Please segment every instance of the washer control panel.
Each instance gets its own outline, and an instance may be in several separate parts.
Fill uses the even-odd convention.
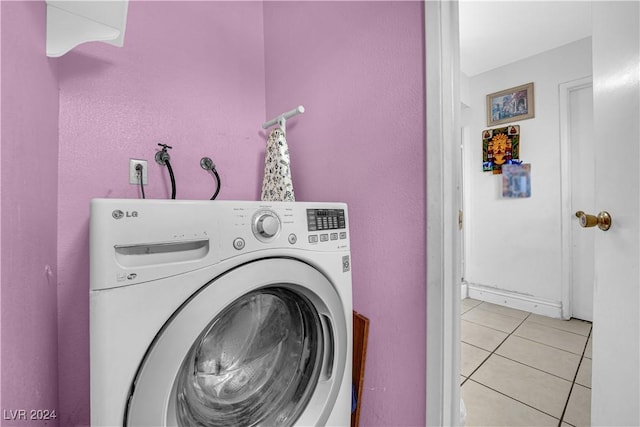
[[[308,238],[309,243],[314,244],[333,241],[342,240],[347,238],[345,213],[345,209],[306,209],[307,215],[307,229],[309,233]]]
[[[232,213],[232,227],[228,229],[230,233],[230,245],[235,251],[242,252],[265,248],[262,244],[266,244],[270,247],[303,248],[328,251],[348,249],[349,245],[347,210],[344,204],[318,203],[314,205],[301,203],[279,202],[257,202],[262,205],[250,207],[234,206]],[[258,243],[257,248],[253,243]]]
[[[344,209],[307,209],[307,221],[308,231],[315,231],[334,230],[345,229],[346,227],[345,213]]]

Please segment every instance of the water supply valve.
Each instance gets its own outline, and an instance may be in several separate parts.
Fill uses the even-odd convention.
[[[172,147],[166,144],[160,144],[160,143],[157,145],[162,147],[161,151],[156,152],[155,156],[155,160],[158,164],[162,165],[166,165],[166,162],[170,160],[170,156],[167,150],[172,148]]]

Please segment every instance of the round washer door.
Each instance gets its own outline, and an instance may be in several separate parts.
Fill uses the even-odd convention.
[[[126,426],[263,426],[324,425],[334,405],[345,369],[348,342],[345,312],[336,289],[322,273],[305,263],[291,259],[263,259],[240,266],[212,280],[191,297],[169,320],[155,338],[139,368],[129,399],[125,421]]]

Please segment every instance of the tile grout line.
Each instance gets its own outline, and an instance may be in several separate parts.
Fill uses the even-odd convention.
[[[530,317],[530,315],[535,313],[528,312],[526,317],[522,319],[521,318],[502,313],[486,309],[479,308],[483,304],[479,304],[461,314],[461,320],[480,326],[504,333],[508,333],[506,331],[489,326],[486,325],[473,320],[463,319],[462,316],[477,308],[482,311],[507,317],[511,319],[521,320],[521,322],[516,328],[522,325],[525,320],[529,319],[530,322],[542,327],[552,329],[556,331],[564,332],[569,333],[575,335],[579,337],[585,337],[588,339],[590,335],[590,331],[587,335],[559,328],[542,323],[537,322],[528,318]],[[565,351],[569,351],[540,342],[538,343],[546,345]],[[538,342],[538,341],[533,340],[525,337],[521,337],[529,340],[534,342]],[[576,353],[570,352],[576,354]]]
[[[515,332],[533,313],[529,312],[512,331],[508,333],[504,331],[480,324],[470,320],[460,319],[474,324],[480,326],[503,333],[507,333],[507,335],[473,371],[460,383],[460,388],[469,380],[496,392],[510,399],[556,419],[558,418],[546,412],[532,406],[513,397],[492,388],[472,378],[472,377],[487,361],[491,356],[496,355],[544,373],[571,383],[570,390],[558,423],[558,427],[562,426],[563,421],[574,386],[576,383],[577,376],[585,356],[586,348],[592,335],[592,326],[590,329],[581,354],[574,353],[565,349],[556,347],[514,334]],[[576,369],[573,380],[571,381],[540,369],[512,359],[496,353],[496,352],[511,335],[542,345],[561,351],[580,356],[580,360]],[[570,333],[578,336],[585,337],[585,335],[578,333],[540,323],[530,320],[530,322],[540,326],[559,331]],[[476,305],[465,312],[466,313],[477,308],[482,311],[486,311],[515,319],[519,318],[502,313],[498,313],[490,310],[479,308],[484,302]],[[468,345],[486,351],[485,349],[465,342]],[[566,424],[573,425],[565,421]]]
[[[460,321],[462,322],[463,321],[462,316],[476,307],[482,303],[480,302],[480,303],[475,305],[464,312],[461,312],[460,317]],[[460,384],[460,389],[466,383],[470,376],[465,376],[460,372],[460,375],[464,378]],[[461,361],[462,357],[462,346],[460,346],[460,370],[462,369],[462,365]],[[462,323],[460,323],[460,343],[461,345],[464,341],[462,339],[461,335]],[[461,304],[463,300],[462,299]]]
[[[482,303],[475,306],[472,308],[478,308],[479,310],[486,311],[496,314],[498,314],[509,317],[521,320],[519,316],[504,313],[504,312],[495,311],[489,308],[483,308],[479,307],[486,303],[487,302],[482,302]],[[526,317],[533,313],[529,312],[509,307],[505,306],[501,306],[497,304],[493,304],[499,307],[503,307],[510,310],[519,311],[523,313],[527,313]],[[492,304],[494,303],[490,303],[488,304]]]
[[[584,347],[581,358],[575,373],[573,381],[571,385],[567,399],[562,413],[559,422],[558,427],[561,427],[563,421],[567,410],[570,398],[576,383],[577,376],[585,356],[584,357],[590,336],[591,338],[592,328],[587,336],[587,340]],[[567,424],[571,424],[568,421]]]
[[[503,333],[508,333],[502,330],[493,328],[476,322],[470,320],[462,319],[460,320],[465,321],[471,323],[472,323],[475,325],[484,327],[491,330],[496,331]],[[515,319],[517,318],[512,318]],[[519,324],[518,326],[520,326]]]
[[[591,328],[587,335],[583,335],[562,329],[557,328],[540,323],[535,322],[534,320],[530,320],[530,322],[540,326],[562,332],[570,333],[577,336],[588,339],[586,340],[588,343],[588,340],[591,335]],[[547,343],[541,342],[531,338],[519,335],[515,335],[526,340],[547,346],[555,349],[560,350],[576,355],[581,356],[580,353],[575,353],[572,351],[562,348],[551,345]],[[581,353],[584,355],[584,348]]]
[[[533,319],[529,319],[530,322],[540,326],[547,327],[556,330],[569,333],[580,336],[585,337],[589,337],[591,333],[591,328],[586,335],[576,332],[571,331],[553,326],[543,323],[538,322]],[[461,314],[465,314],[472,310],[477,309],[495,314],[501,315],[515,319],[521,320],[520,318],[515,316],[503,313],[489,309],[484,309],[479,307],[487,302],[483,301]],[[516,309],[509,307],[504,307],[506,308],[523,312],[524,313],[529,313],[525,316],[525,320],[530,317],[530,315],[534,313]],[[490,329],[499,330],[494,328],[477,323],[470,320],[462,319],[476,324],[490,328]],[[577,319],[575,319],[585,323],[591,323]]]
[[[512,316],[501,313],[499,313],[489,310],[484,310],[479,308],[480,304],[475,306],[471,309],[461,314],[461,320],[461,321],[465,321],[473,324],[504,333],[508,333],[508,332],[489,326],[482,324],[472,320],[463,319],[462,316],[464,314],[466,314],[475,309],[477,309],[484,312],[488,312],[492,314],[495,314],[507,317],[511,319],[518,320],[521,322],[516,326],[516,328],[520,326],[532,313],[528,312],[527,316],[521,319],[517,317]]]
[[[533,313],[520,310],[509,307],[503,307],[505,308],[510,310],[519,311],[527,315],[522,318],[521,315],[517,316],[511,314],[507,314],[503,312],[494,310],[490,308],[483,308],[482,306],[485,304],[492,304],[492,303],[483,302],[475,306],[471,309],[466,312],[476,309],[484,312],[488,312],[492,314],[495,314],[511,318],[513,319],[522,320],[528,317]],[[502,307],[496,304],[493,305],[500,307]]]
[[[571,384],[572,380],[567,379],[550,372],[548,372],[542,369],[527,364],[522,362],[503,355],[501,354],[496,353],[495,355],[511,361],[518,364],[535,370],[540,372],[562,380],[567,382]],[[578,368],[579,368],[580,363],[579,361]]]
[[[493,388],[485,384],[479,382],[475,380],[471,379],[471,381],[477,384],[487,388],[512,400],[537,411],[544,414],[549,416],[554,419],[558,420],[558,417],[554,416],[553,415],[546,412],[527,403],[521,401],[500,391]]]
[[[486,362],[505,341],[518,329],[531,314],[530,312],[525,318],[521,320],[519,324],[509,333],[507,335],[490,353],[469,375],[465,380],[463,384]],[[507,332],[502,331],[472,322],[477,325],[486,327],[490,329],[498,331],[503,333]],[[482,304],[481,303],[472,308],[476,308]],[[470,345],[472,344],[466,343]]]
[[[494,352],[490,352],[490,351],[483,348],[467,342],[463,341],[460,342],[470,346],[483,351],[490,353],[483,361],[481,365],[491,356],[494,355],[500,357],[518,364],[535,370],[570,383],[572,382],[572,380],[560,376],[551,372],[546,371],[543,369],[528,364],[496,352],[498,349],[510,336],[507,336],[496,348]],[[535,342],[537,341],[527,340],[556,350],[558,350],[576,356],[580,356],[580,355],[560,349],[541,343]],[[577,366],[579,368],[582,360],[582,356]],[[526,339],[517,335],[513,336],[524,339]],[[471,372],[473,375],[477,369]]]
[[[519,328],[529,316],[531,313],[528,314],[513,330],[513,331],[506,336],[490,353],[469,375],[462,384],[464,384],[467,380],[471,378],[474,373],[493,355],[494,355],[497,349],[500,348],[503,343],[512,335],[515,330]],[[500,331],[504,333],[506,332],[502,331]],[[482,383],[477,383],[480,384]]]
[[[466,314],[467,313],[476,308],[484,302],[482,301],[481,301],[477,304],[476,304],[460,314],[460,319],[462,322],[462,315]],[[460,375],[464,377],[464,380],[460,383],[460,387],[462,387],[467,381],[471,375],[475,370],[468,376]],[[473,347],[479,348],[486,351],[488,350],[486,350],[476,346]],[[469,345],[473,345],[472,344],[464,342]],[[462,339],[460,339],[460,342],[463,343]],[[475,325],[474,321],[469,323],[474,323]],[[482,325],[477,324],[477,325],[482,326]],[[481,364],[485,362],[483,360],[483,362]],[[493,328],[488,328],[491,329]]]
[[[535,323],[537,325],[546,327],[559,331],[561,331],[569,333],[583,337],[588,337],[590,336],[590,332],[586,335],[576,332],[571,331],[546,324],[537,322],[534,320],[530,320],[531,323]],[[567,320],[562,320],[565,321]]]
[[[519,335],[515,335],[515,336],[531,342],[546,346],[557,350],[563,351],[570,354],[578,356],[581,356],[581,354],[572,352],[572,351],[554,346],[547,343],[540,342],[530,338]],[[588,341],[588,335],[587,337],[587,343]]]
[[[472,310],[481,304],[483,303],[481,302],[479,302],[479,303],[475,305],[472,307],[471,307],[464,312],[466,313],[468,311]],[[462,302],[460,305],[461,309],[462,307]],[[460,313],[463,314],[465,313]],[[462,301],[464,301],[463,299]]]
[[[505,340],[515,332],[524,322],[529,317],[527,316],[518,324],[512,332],[508,332],[478,323],[471,320],[461,319],[462,320],[473,324],[479,326],[496,331],[502,333],[508,334]],[[551,345],[547,343],[540,342],[530,338],[519,335],[514,335],[523,339],[543,345],[575,355],[580,356],[580,353],[575,353],[569,350]],[[577,334],[559,329],[536,323],[537,325],[549,328],[558,331],[570,333],[577,335],[584,338],[587,337],[587,343],[590,336],[590,334],[586,336],[585,335]],[[472,345],[474,345],[467,342],[462,340],[460,341]],[[516,317],[510,317],[513,319],[517,319]],[[505,341],[503,340],[499,345],[500,345]]]
[[[507,338],[512,335],[521,339],[547,347],[560,351],[573,355],[577,356],[582,357],[580,353],[576,353],[566,349],[558,347],[526,337],[512,333]],[[476,325],[485,327],[501,333],[506,333],[506,332],[491,328],[471,321],[466,321]],[[466,341],[461,339],[461,343],[462,342],[485,351],[490,351]],[[586,343],[588,343],[589,336],[586,336],[587,340]],[[513,359],[509,359],[521,363],[523,363]],[[503,357],[508,358],[507,356],[501,355]],[[589,357],[583,356],[589,359]]]
[[[481,302],[477,303],[479,304],[473,305],[475,306],[469,308],[463,312],[462,311],[462,303],[461,306],[461,316],[466,313],[474,309],[483,303]]]

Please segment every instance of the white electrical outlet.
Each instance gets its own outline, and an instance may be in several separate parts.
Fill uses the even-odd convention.
[[[129,179],[130,184],[140,185],[139,176],[139,171],[135,169],[137,165],[142,165],[142,175],[143,185],[146,185],[148,182],[148,175],[147,170],[148,172],[147,160],[131,159],[130,158]]]

